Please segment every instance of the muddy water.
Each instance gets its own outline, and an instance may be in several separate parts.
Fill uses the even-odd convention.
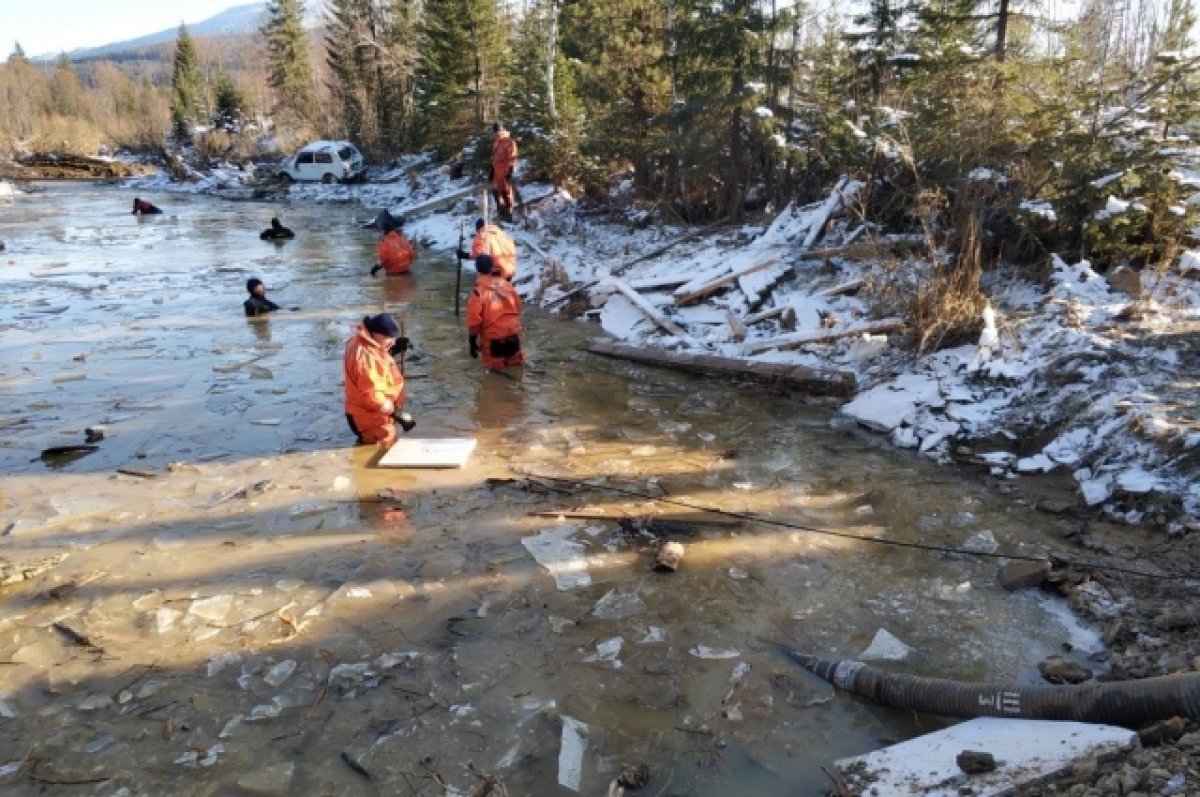
[[[453,311],[453,262],[425,249],[411,278],[372,279],[373,238],[354,224],[358,206],[272,206],[170,196],[164,217],[128,216],[128,191],[49,184],[0,209],[0,237],[8,242],[0,286],[0,465],[4,469],[0,553],[18,561],[68,554],[52,571],[0,591],[0,779],[6,795],[81,788],[96,794],[466,794],[494,774],[512,795],[564,794],[563,725],[577,728],[585,746],[578,778],[583,794],[602,794],[624,763],[646,762],[653,776],[644,794],[804,796],[824,791],[820,765],[935,725],[834,694],[779,657],[776,642],[831,655],[857,656],[883,627],[915,649],[904,666],[934,676],[1031,680],[1045,654],[1095,643],[1059,606],[995,587],[995,563],[925,554],[750,523],[681,529],[687,553],[678,574],[653,574],[651,540],[611,522],[531,517],[529,512],[572,509],[638,515],[686,511],[645,498],[521,479],[529,474],[595,480],[659,496],[855,533],[956,544],[986,530],[1011,551],[1039,543],[1038,518],[962,476],[887,450],[831,422],[831,412],[791,398],[593,358],[580,352],[592,328],[528,313],[530,365],[518,379],[481,373]],[[340,355],[352,321],[385,307],[403,316],[415,345],[406,364],[416,435],[474,435],[479,445],[466,468],[454,471],[389,471],[370,468],[373,450],[352,447],[341,410]],[[583,551],[588,583],[560,590],[521,541],[555,529]],[[285,310],[264,322],[243,319],[244,281],[258,275]],[[107,427],[97,451],[69,461],[42,461],[44,447],[83,443],[85,426]],[[276,211],[300,236],[279,248],[256,238]],[[93,646],[75,644],[55,624],[86,636]]]

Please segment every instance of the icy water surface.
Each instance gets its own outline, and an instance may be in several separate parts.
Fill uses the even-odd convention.
[[[157,195],[167,214],[141,219],[129,216],[130,191],[55,183],[0,208],[0,237],[7,242],[0,285],[0,464],[3,468],[0,555],[20,562],[67,553],[54,570],[0,591],[0,787],[13,796],[60,788],[101,795],[351,794],[466,795],[495,775],[510,795],[573,794],[602,794],[624,764],[645,762],[652,775],[642,794],[773,797],[824,793],[822,764],[936,727],[936,721],[865,704],[799,672],[777,652],[780,641],[817,653],[854,657],[884,628],[915,649],[904,667],[927,675],[1028,680],[1048,653],[1095,643],[1058,607],[995,586],[996,563],[884,547],[753,523],[676,527],[687,553],[677,574],[653,573],[651,540],[610,521],[529,516],[531,512],[570,510],[636,515],[687,512],[661,502],[523,477],[597,479],[642,493],[847,532],[958,545],[977,534],[1016,551],[1039,539],[1037,517],[961,475],[886,450],[831,424],[831,411],[788,397],[595,358],[580,351],[595,328],[527,313],[529,365],[517,379],[481,373],[453,311],[454,263],[443,254],[424,249],[411,278],[371,279],[375,238],[355,223],[371,214],[358,206],[279,206]],[[341,409],[341,353],[351,322],[387,307],[403,317],[415,345],[406,365],[417,436],[476,436],[479,448],[461,471],[382,471],[369,467],[374,450],[352,446]],[[244,282],[255,275],[286,310],[263,322],[243,319]],[[85,427],[107,427],[96,452],[43,462],[43,448],[84,443]],[[558,572],[561,589],[530,551],[572,550],[587,562]],[[256,237],[275,212],[299,235],[279,248]]]

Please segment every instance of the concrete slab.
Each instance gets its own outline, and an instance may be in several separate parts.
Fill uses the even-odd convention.
[[[851,793],[865,797],[901,797],[906,794],[927,797],[959,797],[961,787],[969,785],[974,797],[1003,797],[1017,794],[1020,787],[1064,771],[1077,759],[1111,755],[1130,748],[1136,743],[1137,734],[1127,729],[1110,726],[1071,722],[993,718],[978,718],[874,752],[835,762]],[[987,752],[994,756],[998,765],[994,772],[968,776],[958,768],[955,758],[963,750]]]
[[[385,468],[455,468],[463,466],[476,446],[476,440],[471,438],[447,438],[437,439],[401,438],[379,460],[378,467]]]

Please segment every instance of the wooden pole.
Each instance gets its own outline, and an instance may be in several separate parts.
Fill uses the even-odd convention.
[[[456,268],[455,293],[455,301],[454,305],[456,318],[460,316],[461,278],[462,268],[456,252],[455,258]],[[463,248],[465,237],[465,219],[460,218],[460,229],[458,243],[458,249],[460,252]]]

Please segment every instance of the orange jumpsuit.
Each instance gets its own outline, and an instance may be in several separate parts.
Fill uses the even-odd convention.
[[[467,322],[469,335],[478,336],[482,362],[485,367],[497,370],[522,364],[523,358],[519,336],[522,330],[520,318],[520,299],[514,287],[498,275],[479,275],[476,280],[476,286],[467,302]]]
[[[471,258],[475,259],[481,254],[489,254],[493,259],[497,273],[511,283],[516,273],[516,254],[515,245],[511,237],[495,225],[488,224],[478,231],[473,239],[470,254]]]
[[[500,130],[493,135],[493,150],[492,157],[493,179],[493,191],[496,197],[497,207],[511,215],[514,205],[514,192],[512,184],[509,178],[509,173],[515,166],[518,154],[516,143],[507,130]]]
[[[363,325],[354,326],[354,334],[346,345],[344,359],[345,411],[352,428],[359,436],[362,442],[390,444],[395,438],[395,422],[392,416],[382,411],[383,402],[390,400],[397,411],[402,407],[404,400],[404,377],[386,348],[374,339]]]
[[[401,275],[409,272],[414,259],[414,247],[399,231],[391,230],[379,242],[377,249],[378,262],[389,275]]]

